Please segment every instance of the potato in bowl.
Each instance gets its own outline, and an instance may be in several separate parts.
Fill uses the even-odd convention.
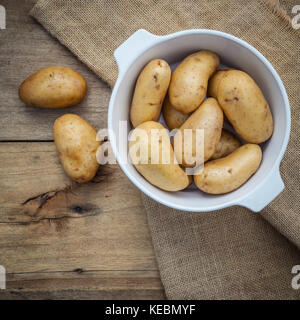
[[[284,187],[279,171],[279,164],[286,148],[290,129],[290,113],[288,99],[283,85],[277,73],[268,61],[255,49],[245,42],[231,35],[213,30],[188,30],[160,37],[143,30],[139,30],[114,52],[115,57],[119,66],[120,73],[110,101],[108,121],[109,128],[115,135],[116,139],[112,143],[112,149],[122,169],[131,181],[143,192],[155,200],[167,206],[181,210],[198,212],[215,210],[235,205],[239,205],[247,207],[254,211],[259,211],[280,193]],[[215,53],[220,57],[220,61],[233,69],[242,70],[252,77],[259,87],[268,103],[273,116],[274,129],[271,138],[261,145],[262,153],[262,160],[256,173],[246,182],[237,189],[228,193],[215,195],[205,193],[196,189],[194,185],[184,190],[175,192],[166,192],[152,185],[136,171],[132,164],[127,164],[125,156],[120,152],[118,146],[126,144],[127,136],[119,136],[118,121],[127,121],[136,80],[143,67],[152,59],[163,58],[173,69],[187,56],[201,50],[209,50]],[[137,54],[129,57],[127,53],[132,52],[133,47],[139,47]],[[226,124],[227,129],[234,131],[232,127]],[[269,191],[261,193],[262,188]]]

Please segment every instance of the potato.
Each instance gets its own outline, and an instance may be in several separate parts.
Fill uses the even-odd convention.
[[[134,127],[136,127],[140,124],[147,121],[157,121],[159,118],[163,102],[169,86],[171,75],[171,71],[170,67],[166,61],[160,59],[156,59],[149,62],[141,72],[137,80],[131,106],[130,115],[131,122]]]
[[[211,158],[212,160],[224,157],[228,155],[234,151],[241,146],[241,142],[230,132],[225,129],[222,129],[222,132],[220,140],[216,149],[216,150]]]
[[[170,103],[168,95],[167,95],[164,102],[162,112],[163,112],[163,116],[167,126],[171,130],[179,128],[187,119],[189,116],[189,114],[185,114],[176,110]]]
[[[256,172],[260,165],[262,157],[262,152],[260,147],[255,144],[247,144],[242,146],[226,157],[210,161],[204,165],[204,168],[199,168],[194,177],[194,181],[198,188],[206,193],[215,194],[222,194],[230,192],[238,188],[243,184]]]
[[[95,175],[98,169],[99,165],[96,158],[96,152],[101,143],[102,142],[96,140],[97,131],[87,122],[80,117],[74,114],[66,114],[55,120],[53,131],[55,144],[60,157],[61,162],[66,173],[70,178],[80,183],[90,181]]]
[[[75,105],[82,101],[86,93],[87,87],[86,82],[80,74],[70,68],[59,66],[51,66],[39,70],[27,78],[21,85],[19,89],[19,97],[26,105],[43,108],[62,108]]]
[[[134,160],[136,156],[141,157],[135,162],[133,162],[138,172],[148,181],[155,186],[163,190],[170,191],[178,191],[184,189],[190,185],[190,179],[176,161],[167,130],[158,122],[149,121],[143,123],[134,129],[130,138],[129,149],[129,153],[132,160]],[[153,142],[156,140],[151,140],[151,131],[153,136],[157,138],[157,143]]]
[[[207,98],[201,105],[184,123],[174,137],[174,145],[175,149],[174,151],[178,162],[185,166],[189,167],[193,167],[197,164],[203,163],[212,157],[218,145],[221,135],[223,123],[223,113],[216,99],[212,98]],[[199,143],[196,147],[196,134],[196,129],[204,129],[204,145],[202,140]],[[185,139],[183,131],[187,129],[192,129],[192,139]],[[199,151],[203,147],[204,154],[201,152],[195,152],[197,146]],[[190,147],[191,152],[186,151]]]
[[[220,81],[223,77],[227,70],[234,70],[231,68],[224,68],[222,69],[217,71],[210,79],[208,83],[208,90],[207,92],[208,96],[213,97],[216,99],[217,99],[217,92]]]
[[[229,70],[224,75],[219,84],[217,96],[219,102],[226,116],[240,137],[246,141],[252,143],[261,143],[270,138],[273,132],[273,121],[271,112],[269,106],[260,89],[251,77],[244,72],[236,70]]]
[[[210,51],[200,51],[186,57],[177,67],[174,71],[172,75],[169,90],[169,95],[170,101],[176,110],[186,114],[190,113],[197,109],[205,98],[207,90],[208,80],[212,74],[216,71],[219,65],[219,57],[214,53]]]

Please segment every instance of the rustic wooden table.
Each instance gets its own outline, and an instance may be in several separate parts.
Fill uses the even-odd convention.
[[[7,270],[7,290],[0,290],[0,299],[28,299],[32,298],[45,299],[77,298],[88,299],[163,299],[164,295],[152,246],[145,213],[141,200],[140,193],[125,176],[117,165],[102,167],[93,182],[78,186],[74,184],[65,176],[56,153],[52,135],[52,126],[55,118],[65,113],[73,112],[82,116],[98,129],[106,127],[110,89],[27,14],[37,0],[2,0],[1,4],[6,8],[7,18],[7,30],[0,30],[0,86],[1,90],[0,121],[0,262]],[[80,105],[64,110],[45,110],[27,107],[18,99],[18,87],[24,79],[39,68],[57,64],[71,67],[78,71],[86,78],[89,88],[88,95]]]

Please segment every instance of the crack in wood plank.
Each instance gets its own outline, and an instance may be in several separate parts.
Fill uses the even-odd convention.
[[[82,185],[75,182],[70,182],[70,184],[59,190],[51,190],[31,197],[25,200],[21,205],[23,209],[22,213],[30,219],[30,221],[12,221],[12,223],[26,224],[39,222],[45,220],[53,221],[56,220],[60,220],[70,218],[80,218],[102,214],[102,209],[91,203],[89,203],[82,199],[76,199],[76,191],[80,192]],[[114,169],[106,166],[101,166],[96,175],[90,183],[95,183],[97,184],[105,182],[113,173]],[[66,209],[65,214],[59,214],[56,209],[57,207]]]
[[[22,205],[25,205],[31,201],[38,199],[40,199],[40,204],[38,208],[39,209],[41,209],[47,201],[51,199],[57,195],[59,191],[60,192],[63,190],[59,190],[57,191],[50,191],[33,197],[29,198],[22,203]]]
[[[76,183],[73,183],[60,190],[54,190],[31,197],[27,199],[22,203],[23,211],[24,215],[31,219],[27,221],[16,221],[13,223],[17,223],[27,225],[31,223],[35,223],[47,220],[50,222],[60,220],[71,218],[81,218],[89,216],[95,216],[103,212],[102,210],[93,204],[84,202],[84,203],[76,201],[71,201],[70,196],[76,196],[73,191],[80,188],[80,185]],[[63,214],[57,213],[56,207],[62,207],[66,209],[66,212]]]

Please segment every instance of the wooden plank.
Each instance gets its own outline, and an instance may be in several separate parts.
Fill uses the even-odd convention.
[[[99,174],[92,182],[85,184],[73,184],[64,173],[57,156],[54,144],[50,142],[37,143],[0,143],[0,264],[5,266],[8,273],[42,272],[57,271],[71,271],[76,269],[91,270],[157,270],[155,258],[147,223],[146,215],[140,197],[140,193],[124,175],[117,165],[104,166],[99,170]]]
[[[49,142],[24,143],[9,142],[0,144],[0,265],[5,265],[7,272],[7,290],[0,292],[0,299],[61,299],[65,298],[96,299],[164,299],[164,291],[161,285],[140,193],[123,174],[117,165],[102,167],[93,182],[82,185],[73,184],[65,175],[60,164],[53,144]],[[1,0],[7,11],[7,29],[0,32],[0,83],[2,98],[0,108],[0,141],[52,141],[52,124],[56,118],[66,113],[77,113],[88,121],[98,129],[106,127],[107,117],[107,108],[111,92],[110,88],[45,31],[28,13],[37,0]],[[78,71],[86,78],[88,85],[88,94],[82,103],[77,106],[60,110],[46,110],[27,107],[18,99],[18,87],[25,78],[38,69],[51,65],[65,65]]]
[[[4,5],[7,11],[7,30],[0,30],[0,83],[1,93],[0,116],[0,141],[22,140],[52,140],[52,126],[55,119],[60,116],[66,113],[75,113],[81,116],[92,124],[96,129],[107,128],[107,109],[111,92],[110,88],[82,63],[78,61],[75,57],[32,18],[27,14],[37,0],[18,1],[20,0],[3,0],[0,5]],[[84,76],[88,85],[88,92],[83,102],[76,106],[59,110],[41,109],[25,106],[18,96],[18,88],[24,79],[37,70],[50,65],[63,65],[73,68]]]
[[[164,299],[165,297],[158,273],[157,271],[83,271],[79,269],[72,272],[33,273],[9,274],[7,277],[7,287],[5,291],[0,291],[0,299],[83,299],[152,299]]]

